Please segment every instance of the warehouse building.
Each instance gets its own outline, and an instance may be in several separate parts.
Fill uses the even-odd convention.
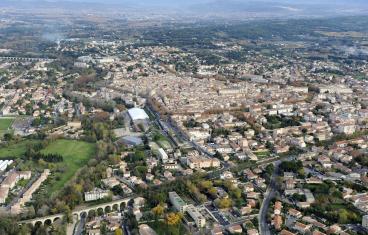
[[[149,118],[149,117],[146,112],[142,109],[138,108],[133,108],[128,110],[129,115],[133,122],[148,120]]]

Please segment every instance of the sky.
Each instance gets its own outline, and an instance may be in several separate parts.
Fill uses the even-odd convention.
[[[50,2],[66,1],[71,2],[88,2],[109,3],[123,3],[127,2],[134,3],[158,5],[171,5],[175,4],[180,5],[184,5],[202,3],[215,2],[219,0],[9,0],[7,1],[19,2],[23,1],[24,2],[30,1],[37,2],[41,2],[45,1]],[[364,4],[368,5],[368,0],[227,0],[230,2],[274,2],[283,3],[306,4],[347,4],[345,5],[354,4]],[[2,0],[5,1],[7,0]]]
[[[66,1],[77,2],[99,2],[103,3],[110,2],[116,3],[123,2],[140,2],[146,4],[158,4],[162,5],[181,4],[193,4],[202,2],[216,2],[216,0],[68,0]],[[297,3],[309,4],[314,3],[312,4],[321,3],[343,3],[347,4],[360,3],[366,3],[368,4],[366,0],[235,0],[238,2],[276,2]],[[59,0],[48,0],[51,1],[61,1]]]
[[[191,15],[191,16],[214,15],[224,17],[231,17],[235,14],[238,18],[258,15],[256,16],[268,17],[272,16],[283,17],[303,17],[307,16],[318,17],[322,16],[357,15],[368,14],[368,0],[0,0],[0,7],[5,1],[19,6],[23,3],[27,3],[27,7],[37,7],[48,6],[50,2],[56,6],[56,8],[67,5],[80,9],[86,9],[87,6],[102,10],[111,10],[107,7],[102,7],[110,5],[110,8],[116,6],[115,10],[120,9],[132,9],[139,11],[152,13],[167,14],[174,12],[174,14]],[[77,8],[77,5],[73,6],[73,3],[79,3]]]

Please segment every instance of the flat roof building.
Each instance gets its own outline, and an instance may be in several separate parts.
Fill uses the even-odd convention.
[[[186,210],[188,206],[186,202],[175,192],[169,192],[169,197],[170,201],[176,210],[182,213],[184,213]]]
[[[124,144],[133,146],[137,146],[143,144],[143,140],[139,137],[131,136],[124,136],[126,137],[122,137],[122,139],[121,139]]]
[[[362,226],[367,229],[368,229],[368,215],[364,215],[366,216],[363,216],[362,222]]]
[[[202,214],[197,210],[197,208],[192,205],[189,205],[186,210],[188,213],[192,218],[196,224],[197,227],[200,228],[204,227],[206,224],[206,220]]]
[[[168,161],[168,156],[166,152],[163,150],[165,149],[159,148],[158,151],[159,156],[164,164],[165,163]]]
[[[133,109],[129,109],[128,112],[129,115],[132,120],[132,121],[147,120],[149,119],[149,117],[146,112],[142,109],[138,108],[131,108]]]
[[[94,188],[92,191],[86,192],[84,194],[85,200],[86,202],[98,200],[103,198],[109,196],[109,191],[107,190],[103,190],[98,188]]]

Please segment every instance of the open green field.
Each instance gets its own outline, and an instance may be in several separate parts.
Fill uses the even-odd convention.
[[[16,118],[11,117],[7,117],[5,118],[0,118],[0,135],[2,135],[8,132],[10,129],[15,119]]]
[[[256,152],[252,152],[260,159],[266,158],[270,156],[270,152],[268,151],[254,151]]]
[[[172,148],[172,147],[168,139],[163,135],[159,132],[156,132],[153,137],[153,140],[162,148],[167,150],[168,149]]]
[[[158,154],[158,149],[161,147],[155,142],[150,142],[149,145],[152,151],[156,154]]]
[[[0,159],[8,159],[12,158],[12,159],[21,157],[25,154],[28,145],[37,143],[39,141],[35,140],[24,140],[17,143],[4,147],[0,147]]]
[[[8,130],[11,126],[15,119],[15,118],[10,117],[8,118],[0,118],[0,130]]]
[[[166,149],[166,150],[171,148],[171,143],[170,145],[169,141],[165,140],[159,140],[158,143],[160,146],[161,147],[164,149]]]
[[[57,140],[49,144],[46,148],[41,151],[41,153],[46,154],[52,153],[54,154],[58,154],[62,155],[64,159],[63,164],[65,164],[66,171],[59,175],[58,179],[54,181],[52,185],[50,185],[49,191],[50,193],[55,192],[59,190],[72,178],[79,168],[85,165],[95,152],[95,146],[94,144],[81,141],[73,140]]]
[[[156,222],[147,223],[158,235],[175,234],[188,234],[186,231],[185,227],[181,224],[180,223],[179,227],[173,227],[166,225],[163,221],[160,221]]]

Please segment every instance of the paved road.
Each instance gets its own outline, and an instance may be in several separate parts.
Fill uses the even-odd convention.
[[[259,230],[261,235],[271,235],[271,233],[269,227],[267,223],[267,212],[271,201],[274,197],[276,193],[276,181],[275,181],[280,163],[282,162],[278,161],[274,163],[275,167],[271,180],[271,182],[264,195],[264,198],[260,209],[259,216],[258,221],[259,219]]]
[[[84,217],[82,217],[80,221],[77,222],[79,223],[77,223],[73,234],[76,235],[81,235],[84,229],[84,227],[86,222],[86,218]]]

